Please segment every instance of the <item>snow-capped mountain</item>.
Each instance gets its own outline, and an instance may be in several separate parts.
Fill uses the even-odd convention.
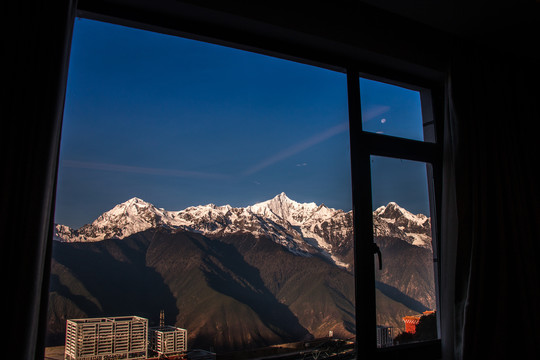
[[[217,206],[213,204],[194,206],[178,211],[169,211],[155,206],[138,198],[133,198],[104,213],[91,223],[76,230],[63,225],[56,225],[55,240],[67,242],[93,242],[114,238],[121,239],[136,233],[153,228],[162,228],[195,232],[211,237],[217,237],[230,234],[249,233],[258,236],[267,236],[296,255],[311,256],[318,254],[332,260],[336,265],[346,268],[351,267],[346,257],[351,251],[353,243],[353,234],[352,211],[346,212],[311,203],[299,203],[288,198],[284,192],[271,199],[243,208],[234,208],[229,205]],[[431,238],[430,219],[423,215],[413,215],[393,202],[378,209],[373,213],[375,236],[388,236],[397,237],[417,246],[431,248]]]
[[[417,246],[431,249],[431,219],[425,215],[421,214],[415,215],[399,206],[393,201],[388,204],[380,207],[374,211],[374,236],[385,236],[396,237],[406,241],[411,244]]]

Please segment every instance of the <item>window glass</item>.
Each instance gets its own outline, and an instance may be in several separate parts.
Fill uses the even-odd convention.
[[[437,339],[436,298],[432,243],[431,219],[429,207],[426,163],[375,156],[371,156],[374,240],[380,250],[381,260],[376,259],[375,277],[376,285],[376,310],[378,347],[386,347],[399,344]]]
[[[421,99],[420,92],[389,84],[364,78],[360,78],[361,109],[362,113],[362,127],[364,131],[421,141],[427,140],[431,140],[431,136],[424,137],[424,129],[422,115]]]
[[[315,353],[330,342],[341,352],[351,351],[355,332],[351,191],[346,76],[341,73],[220,46],[78,18],[74,31],[62,135],[56,206],[47,338],[47,346],[64,345],[67,319],[135,316],[148,319],[149,330],[170,326],[187,331],[187,352],[196,349],[220,353],[266,348],[246,355],[252,357],[309,349]],[[288,346],[264,348],[288,342]]]

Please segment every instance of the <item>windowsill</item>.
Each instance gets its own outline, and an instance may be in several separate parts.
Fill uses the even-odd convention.
[[[378,359],[398,359],[400,360],[409,359],[422,360],[420,359],[430,360],[441,359],[441,339],[426,341],[422,342],[399,345],[385,348],[377,349]]]

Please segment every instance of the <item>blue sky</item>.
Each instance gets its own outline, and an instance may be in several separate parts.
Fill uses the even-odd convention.
[[[191,40],[77,18],[73,38],[62,134],[55,221],[77,228],[91,221],[117,204],[135,196],[169,210],[180,210],[188,206],[211,203],[244,206],[268,199],[283,191],[292,199],[301,202],[314,202],[345,210],[351,210],[351,189],[346,78],[345,74],[271,57]],[[369,131],[388,133],[421,140],[421,122],[418,93],[371,81],[363,80],[361,85],[364,126]],[[374,208],[387,198],[384,187],[403,191],[391,191],[393,200],[415,212],[426,212],[425,196],[413,196],[425,191],[425,167],[397,166],[377,158],[373,160],[374,178],[381,178],[379,189],[374,185]],[[410,179],[407,186],[387,181],[395,178]]]

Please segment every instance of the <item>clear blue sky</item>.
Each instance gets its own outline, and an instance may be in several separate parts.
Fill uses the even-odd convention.
[[[292,199],[301,202],[314,202],[345,210],[351,209],[351,189],[347,99],[345,74],[221,46],[77,18],[73,37],[62,135],[55,221],[77,228],[91,221],[117,204],[135,196],[169,210],[181,210],[188,206],[211,203],[244,206],[268,199],[283,191]],[[421,139],[421,123],[418,93],[370,81],[361,84],[364,125],[369,131],[402,134],[407,137]],[[387,201],[385,187],[393,189],[392,200],[414,212],[426,212],[425,196],[413,196],[425,191],[425,167],[411,171],[378,158],[373,162],[374,176],[381,179],[379,189],[374,185],[374,208]],[[389,182],[397,176],[409,185]]]

